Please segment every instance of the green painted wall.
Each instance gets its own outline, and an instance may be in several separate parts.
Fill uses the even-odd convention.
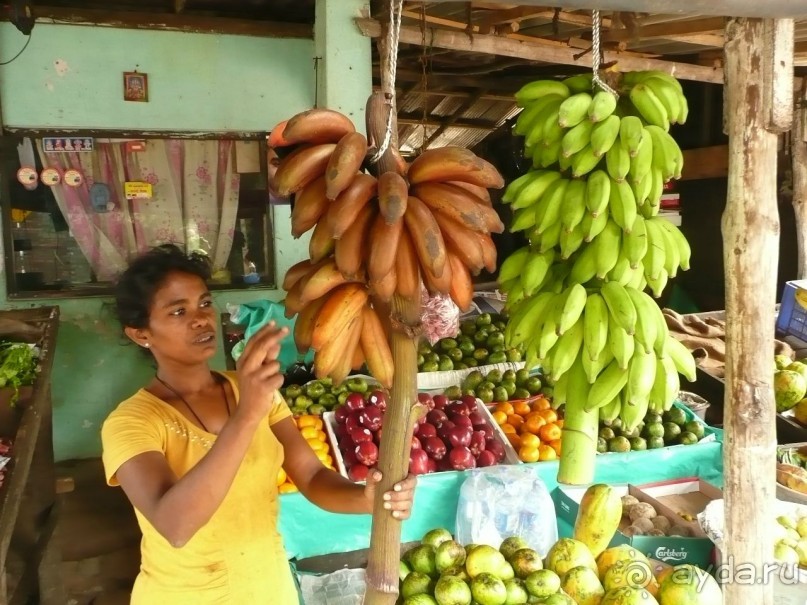
[[[370,42],[359,35],[351,19],[367,9],[363,1],[345,0],[338,11],[331,6],[324,18],[328,28],[328,48],[311,40],[291,40],[37,24],[30,46],[17,61],[0,68],[0,101],[4,125],[20,127],[138,129],[184,131],[262,131],[293,114],[314,105],[314,55],[322,53],[321,69],[336,69],[356,75],[351,84],[320,91],[320,105],[336,106],[349,113],[361,116],[370,86]],[[62,316],[53,377],[54,423],[54,447],[57,460],[99,456],[100,450],[99,428],[110,409],[145,382],[153,370],[141,352],[126,344],[112,315],[108,299],[94,298],[24,301],[7,299],[4,274],[0,280],[0,306],[6,308],[58,303]],[[292,240],[288,207],[274,208],[276,271],[279,276],[307,253],[307,239]],[[149,74],[150,103],[122,102],[122,73],[136,68]],[[265,298],[279,301],[283,294],[275,289],[219,292],[215,301],[222,312],[227,304]],[[25,40],[10,24],[0,24],[0,60],[6,60],[18,52]],[[352,50],[347,56],[336,51],[341,45]],[[215,365],[223,368],[224,358],[220,351]]]

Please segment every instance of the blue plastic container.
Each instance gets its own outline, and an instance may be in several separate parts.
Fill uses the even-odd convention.
[[[795,294],[799,287],[807,289],[807,281],[803,280],[792,281],[786,282],[783,293],[779,312],[776,324],[776,329],[778,333],[795,336],[803,341],[807,341],[807,311],[796,301]]]

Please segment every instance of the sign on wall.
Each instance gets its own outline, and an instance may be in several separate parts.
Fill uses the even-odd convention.
[[[46,137],[42,139],[44,149],[46,153],[77,152],[92,152],[94,149],[94,139],[90,137]]]

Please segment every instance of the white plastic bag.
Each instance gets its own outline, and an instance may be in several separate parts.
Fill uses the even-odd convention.
[[[472,471],[461,487],[456,520],[456,540],[462,544],[485,544],[498,547],[503,540],[511,536],[521,536],[543,559],[558,538],[557,524],[554,504],[548,489],[540,478],[531,467],[502,465]]]

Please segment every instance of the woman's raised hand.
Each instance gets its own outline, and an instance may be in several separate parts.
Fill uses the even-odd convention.
[[[287,327],[278,328],[275,322],[270,322],[249,339],[237,363],[240,397],[238,412],[255,421],[261,421],[267,416],[275,401],[275,393],[283,384],[284,379],[277,360],[280,350],[281,342],[289,332]]]

